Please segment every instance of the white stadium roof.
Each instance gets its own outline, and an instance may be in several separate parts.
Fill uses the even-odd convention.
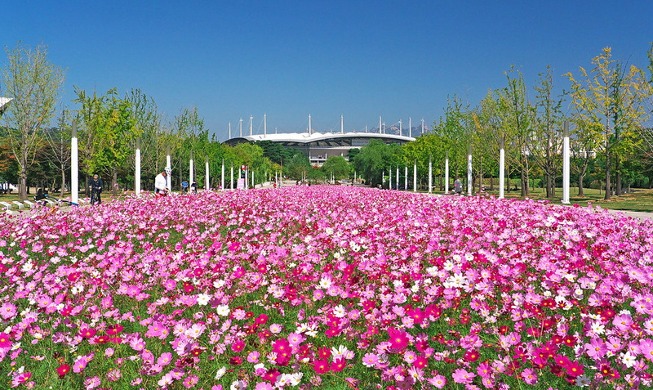
[[[0,113],[2,113],[7,107],[8,103],[12,100],[13,100],[12,98],[0,97]]]
[[[307,133],[291,133],[244,135],[241,137],[234,137],[226,141],[228,143],[236,142],[244,140],[249,141],[268,141],[284,143],[309,143],[322,141],[355,138],[384,139],[405,142],[415,141],[414,137],[405,136],[393,134],[387,134],[364,132],[333,133],[329,132],[325,133],[315,132]]]

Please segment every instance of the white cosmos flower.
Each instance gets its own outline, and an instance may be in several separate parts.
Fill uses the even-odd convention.
[[[222,316],[224,317],[229,315],[230,311],[228,305],[219,305],[216,309],[218,315]]]

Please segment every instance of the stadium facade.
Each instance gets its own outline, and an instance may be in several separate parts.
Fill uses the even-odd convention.
[[[392,134],[373,133],[363,132],[335,133],[306,132],[306,133],[262,134],[235,137],[223,142],[228,145],[236,145],[240,143],[247,142],[268,141],[278,143],[283,145],[300,151],[308,157],[312,165],[321,166],[329,156],[341,156],[348,160],[350,149],[358,149],[367,145],[372,140],[380,140],[388,144],[403,144],[415,140],[414,137]]]

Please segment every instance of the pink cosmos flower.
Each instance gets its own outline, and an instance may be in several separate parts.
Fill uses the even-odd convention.
[[[328,372],[329,372],[330,368],[328,361],[324,360],[315,360],[313,363],[313,367],[314,371],[318,374],[324,374]]]
[[[428,364],[428,359],[423,355],[419,355],[415,360],[413,363],[413,366],[418,369],[425,369]]]
[[[391,345],[391,349],[400,352],[404,350],[408,346],[409,340],[405,332],[394,328],[389,328],[388,333],[389,341]]]
[[[0,348],[11,348],[12,344],[9,335],[5,333],[0,333]]]
[[[91,354],[79,356],[75,361],[73,364],[73,372],[76,373],[80,373],[85,369],[89,362],[93,360],[94,354],[95,353],[89,353]]]
[[[16,314],[17,313],[17,309],[15,305],[9,302],[4,302],[0,307],[0,317],[1,317],[5,320],[9,320],[13,318]]]
[[[476,375],[473,373],[469,372],[464,369],[456,369],[452,375],[452,377],[455,383],[464,384],[471,384],[473,379]]]
[[[238,353],[242,351],[245,348],[246,344],[243,340],[239,339],[237,339],[232,343],[231,348],[233,352]]]
[[[528,368],[523,371],[522,370],[521,376],[527,384],[532,385],[536,384],[538,379],[537,373],[534,369]]]
[[[653,340],[649,339],[642,339],[639,343],[639,347],[640,351],[645,358],[650,361],[653,362]]]
[[[447,382],[445,377],[442,375],[436,375],[436,376],[427,380],[429,384],[430,384],[439,389],[443,389],[446,385]]]
[[[183,383],[182,383],[184,387],[189,388],[191,388],[195,386],[199,381],[199,377],[198,377],[195,375],[190,375],[184,379]]]
[[[253,351],[248,354],[247,359],[248,362],[254,364],[258,363],[260,355],[261,354],[257,351]]]
[[[89,377],[84,380],[84,385],[87,390],[91,390],[97,388],[101,385],[101,379],[97,376],[92,376],[94,377]]]
[[[574,361],[570,361],[564,368],[565,368],[567,375],[568,375],[573,378],[576,378],[584,373],[584,369],[582,365],[578,362]]]
[[[165,352],[161,354],[157,360],[157,365],[164,367],[171,363],[172,359],[172,353],[168,352]]]
[[[63,378],[68,372],[70,372],[71,367],[67,364],[61,364],[57,369],[57,373],[59,377],[59,378]]]
[[[369,367],[373,367],[378,363],[379,359],[377,355],[373,353],[366,353],[363,357],[362,362],[364,366]]]

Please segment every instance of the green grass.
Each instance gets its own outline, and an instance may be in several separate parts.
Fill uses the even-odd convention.
[[[653,190],[649,189],[632,189],[630,193],[619,196],[613,196],[608,200],[604,200],[605,192],[597,189],[584,189],[585,196],[578,197],[578,187],[570,187],[570,200],[571,204],[577,204],[584,207],[590,203],[595,206],[599,206],[606,209],[648,212],[653,212]],[[546,194],[544,189],[539,188],[531,191],[529,195],[529,199],[546,199]],[[557,188],[554,197],[550,200],[555,203],[560,203],[562,196],[562,188]],[[520,198],[520,191],[505,192],[506,197],[511,198]],[[494,191],[497,195],[499,191]]]

